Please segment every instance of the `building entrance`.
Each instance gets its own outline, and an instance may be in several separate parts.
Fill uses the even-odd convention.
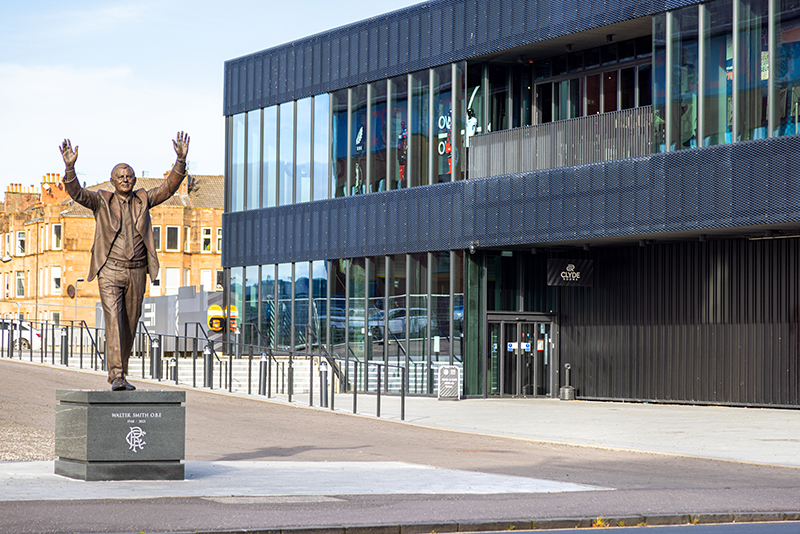
[[[525,397],[542,396],[550,396],[550,373],[552,364],[551,321],[540,316],[524,317],[517,316],[501,317],[490,315],[488,319],[487,354],[486,362],[488,395]]]

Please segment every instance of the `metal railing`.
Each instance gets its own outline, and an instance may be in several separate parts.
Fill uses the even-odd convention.
[[[640,156],[653,153],[653,109],[651,105],[631,109],[482,134],[471,138],[469,157],[469,178],[479,178]]]
[[[318,340],[311,350],[294,350],[233,341],[216,342],[208,337],[201,324],[194,336],[151,334],[144,324],[140,324],[129,361],[129,376],[140,369],[142,379],[164,380],[187,386],[198,387],[197,374],[203,375],[203,387],[213,389],[215,366],[220,388],[252,394],[255,385],[259,394],[270,398],[276,395],[287,395],[289,403],[293,401],[293,395],[307,393],[309,406],[314,406],[318,399],[320,406],[334,408],[336,394],[352,394],[353,412],[357,412],[359,394],[374,394],[376,399],[376,416],[381,415],[381,397],[387,394],[400,394],[400,418],[405,419],[405,396],[408,389],[408,376],[404,365],[356,357],[331,355]],[[23,321],[12,329],[0,330],[0,356],[40,363],[106,371],[104,329],[88,326],[84,321],[56,324],[45,322]],[[202,361],[202,369],[198,371],[198,360]],[[254,358],[258,367],[254,373]],[[318,377],[320,387],[314,387]]]

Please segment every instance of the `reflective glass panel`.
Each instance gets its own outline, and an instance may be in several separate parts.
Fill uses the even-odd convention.
[[[654,132],[654,149],[659,152],[664,152],[666,148],[666,69],[666,13],[661,13],[653,16],[653,41],[654,45],[653,58],[653,80]]]
[[[603,73],[603,113],[617,111],[618,107],[617,90],[618,71],[612,71]]]
[[[768,49],[769,38],[768,31],[768,0],[748,0],[739,2],[739,63],[738,70],[735,74],[738,79],[739,102],[737,111],[739,128],[735,140],[742,141],[767,138],[767,101],[769,70]]]
[[[553,83],[545,82],[536,85],[536,114],[535,123],[538,124],[548,123],[553,121]]]
[[[389,80],[391,93],[390,100],[389,135],[389,163],[390,189],[397,189],[405,187],[407,181],[406,170],[408,154],[408,130],[407,126],[408,104],[408,76],[400,76]]]
[[[278,264],[277,293],[277,306],[275,315],[276,329],[276,339],[278,348],[286,349],[291,348],[292,306],[292,264]]]
[[[704,112],[703,123],[704,133],[703,146],[709,146],[732,142],[732,118],[733,52],[731,28],[732,24],[732,0],[716,0],[705,4],[700,8],[706,10],[705,23],[703,34],[705,49]]]
[[[406,315],[403,319],[403,329],[408,339],[409,367],[409,385],[411,393],[424,394],[430,394],[429,387],[427,353],[428,323],[428,257],[427,253],[410,255],[409,308],[405,311]],[[394,317],[394,321],[399,321],[399,317]]]
[[[347,303],[346,296],[346,281],[347,277],[346,270],[348,260],[342,259],[331,261],[331,268],[329,274],[329,283],[331,286],[331,291],[330,306],[327,315],[330,323],[329,338],[329,349],[336,357],[344,358],[347,353],[345,344]]]
[[[347,142],[348,120],[348,92],[346,89],[334,92],[331,97],[332,119],[331,159],[332,171],[332,190],[335,198],[346,196],[347,176]]]
[[[387,189],[386,178],[387,166],[386,162],[387,152],[387,80],[380,81],[370,84],[370,119],[369,168],[369,192],[385,191]]]
[[[601,92],[600,87],[601,77],[600,73],[595,75],[587,76],[585,80],[586,86],[586,111],[587,115],[600,114],[600,96]]]
[[[316,348],[322,345],[327,345],[327,326],[326,322],[327,310],[327,286],[328,282],[327,261],[313,261],[311,270],[312,274],[311,287],[311,319],[312,331],[310,337],[312,340],[312,346]]]
[[[296,155],[295,170],[296,174],[295,183],[295,203],[306,202],[311,201],[311,121],[312,105],[311,98],[307,98],[297,101],[296,106],[297,121],[296,130]]]
[[[466,119],[467,117],[465,103],[466,63],[462,62],[456,64],[455,77],[453,84],[454,105],[456,125],[450,130],[453,134],[452,160],[453,162],[453,180],[460,180],[466,178],[465,135]]]
[[[433,69],[433,110],[435,146],[434,162],[434,182],[438,183],[451,181],[452,171],[452,122],[453,118],[452,85],[452,68],[450,64]]]
[[[367,129],[367,85],[360,85],[352,89],[351,94],[352,101],[351,118],[351,142],[352,160],[351,164],[352,174],[350,181],[351,187],[351,195],[363,194],[367,192],[366,183],[368,134]]]
[[[330,98],[328,94],[322,94],[314,97],[314,144],[313,149],[314,157],[313,200],[329,199],[329,194],[328,190],[329,186],[330,176],[328,160],[329,156],[330,104]]]
[[[466,115],[465,144],[466,148],[469,148],[469,141],[470,137],[484,132],[485,128],[484,119],[484,106],[483,71],[484,65],[480,63],[476,64],[468,64],[467,71]]]
[[[302,349],[307,349],[311,343],[308,338],[309,328],[309,305],[310,283],[309,274],[310,264],[307,262],[297,262],[294,267],[294,322],[295,326],[294,333],[294,347]]]
[[[247,148],[247,188],[246,209],[256,209],[260,207],[261,198],[260,185],[261,153],[261,109],[247,112],[247,135],[248,139]]]
[[[490,103],[488,131],[498,131],[508,129],[509,125],[507,108],[508,104],[508,92],[509,88],[508,69],[506,66],[494,65],[489,65],[489,71]]]
[[[389,363],[396,365],[406,365],[407,344],[402,320],[405,316],[407,290],[406,289],[406,254],[397,254],[389,257],[387,277],[389,278],[389,289],[387,309],[383,323],[383,332],[386,339],[386,349]]]
[[[293,202],[294,184],[294,102],[287,102],[280,105],[280,129],[279,152],[280,161],[279,178],[279,205],[288,205]]]
[[[262,265],[261,272],[261,292],[260,309],[261,313],[260,332],[262,336],[260,344],[266,347],[275,347],[276,332],[275,327],[275,291],[276,267],[273,263],[268,265]]]
[[[410,136],[411,150],[411,171],[409,175],[409,186],[427,185],[429,181],[429,109],[430,101],[429,72],[426,70],[412,74],[412,111]]]
[[[242,211],[244,207],[245,154],[245,134],[246,114],[242,113],[231,117],[231,136],[230,140],[231,152],[230,154],[231,168],[230,191],[231,211]]]
[[[636,106],[636,70],[634,66],[630,68],[621,69],[620,74],[620,94],[621,102],[620,109],[629,109]]]
[[[575,118],[583,115],[583,101],[581,88],[582,82],[582,78],[577,78],[569,80],[569,92],[570,90],[569,103],[570,109],[569,114],[569,118]]]
[[[245,281],[244,308],[240,313],[243,323],[240,327],[243,344],[258,344],[259,340],[258,331],[258,308],[259,266],[249,266],[245,268]]]
[[[278,161],[277,160],[277,142],[278,138],[277,125],[277,106],[272,106],[264,109],[263,155],[263,171],[262,197],[263,207],[276,207]]]
[[[453,331],[451,336],[452,342],[452,352],[454,362],[461,362],[463,365],[464,346],[464,250],[457,250],[452,253],[453,259],[453,267],[452,271],[453,275]]]
[[[798,109],[800,105],[800,2],[796,0],[779,0],[779,13],[777,19],[774,39],[776,43],[775,63],[775,121],[775,135],[784,135],[800,133],[800,121],[798,117]]]
[[[450,304],[450,251],[439,251],[431,253],[431,274],[432,278],[431,295],[431,307],[430,328],[432,343],[432,349],[431,353],[434,364],[434,374],[439,365],[449,363],[452,346],[452,338],[450,328],[450,319],[451,315]]]
[[[369,359],[378,360],[384,360],[384,347],[381,327],[386,306],[385,291],[385,285],[386,277],[384,256],[366,258],[368,266],[368,275],[367,284],[368,294],[367,325],[366,335],[368,340],[367,347]]]
[[[240,321],[243,316],[244,286],[244,268],[242,267],[230,268],[230,292],[229,303],[230,309],[227,315],[230,319],[235,315],[239,315]]]
[[[349,352],[350,356],[363,363],[365,356],[365,336],[367,324],[366,319],[365,299],[366,281],[365,258],[357,258],[350,261],[349,284],[349,293],[347,317],[348,324]],[[365,365],[360,365],[358,371],[358,379],[359,389],[363,389]]]
[[[697,77],[698,55],[698,6],[692,6],[669,13],[673,18],[671,39],[672,47],[672,59],[674,66],[671,70],[673,75],[668,115],[670,120],[672,137],[669,141],[670,150],[696,147],[697,113]]]

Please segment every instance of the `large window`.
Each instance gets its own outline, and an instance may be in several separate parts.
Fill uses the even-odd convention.
[[[153,226],[153,235],[155,247],[157,251],[161,251],[161,227],[159,226]]]
[[[672,71],[672,83],[668,113],[670,118],[669,139],[670,150],[677,150],[696,147],[697,143],[698,54],[698,6],[691,6],[673,12],[669,15],[673,18],[671,39],[672,47],[672,59],[675,65]]]
[[[179,251],[179,226],[166,226],[166,251]]]
[[[347,156],[348,134],[348,90],[341,90],[333,93],[331,98],[332,118],[331,161],[332,171],[332,188],[333,196],[337,198],[345,196],[347,192]]]
[[[201,249],[201,253],[212,253],[212,229],[208,227],[204,227],[201,231],[202,232]]]
[[[430,141],[429,136],[430,114],[430,93],[429,70],[417,72],[412,75],[412,99],[411,120],[409,136],[410,148],[410,159],[411,171],[409,177],[409,183],[411,187],[429,184],[429,157]]]
[[[433,109],[434,131],[434,179],[435,183],[452,181],[453,154],[452,124],[454,115],[452,93],[452,65],[447,65],[433,69]]]
[[[732,82],[733,58],[732,35],[730,29],[732,25],[732,0],[717,0],[702,5],[701,9],[706,9],[705,23],[702,32],[702,38],[704,42],[704,68],[705,76],[703,82],[704,97],[703,138],[702,147],[732,142]]]
[[[769,70],[768,0],[747,0],[739,2],[739,30],[738,35],[739,49],[738,53],[739,59],[738,70],[734,73],[738,80],[738,99],[739,103],[737,111],[738,127],[735,138],[736,141],[742,141],[767,138],[767,102]]]
[[[61,295],[61,284],[62,281],[61,276],[61,266],[52,266],[50,269],[50,293],[54,295]]]
[[[365,181],[367,177],[367,149],[368,145],[367,116],[367,85],[360,85],[352,89],[351,94],[352,99],[350,116],[351,123],[350,132],[351,162],[351,175],[350,179],[351,189],[350,195],[362,194],[367,192],[367,186]]]
[[[273,207],[277,205],[277,178],[278,168],[277,151],[278,133],[277,128],[278,106],[274,106],[264,109],[263,155],[262,202],[264,207]]]
[[[230,163],[231,167],[230,186],[230,193],[231,211],[242,211],[244,207],[245,154],[245,134],[246,114],[243,113],[232,116],[230,120]]]
[[[775,47],[774,128],[774,135],[786,135],[800,133],[800,119],[798,118],[800,105],[800,0],[778,0],[779,11],[776,23],[776,29],[773,41]]]
[[[389,80],[390,99],[389,110],[390,115],[389,120],[389,189],[396,189],[407,187],[408,139],[408,76],[400,76]]]
[[[16,297],[25,297],[25,275],[24,271],[16,271]]]
[[[329,183],[330,177],[328,161],[329,156],[330,100],[327,94],[319,95],[314,98],[314,129],[313,152],[313,168],[314,172],[313,185],[313,200],[320,200],[329,198]]]
[[[280,166],[278,175],[279,181],[279,205],[288,205],[293,203],[294,195],[294,173],[295,169],[294,152],[294,102],[287,102],[280,105],[280,128],[279,151]]]
[[[295,182],[296,196],[295,201],[297,203],[310,201],[312,197],[311,182],[311,137],[312,105],[311,98],[306,98],[297,101],[296,106],[297,120],[296,143],[296,173]]]
[[[24,256],[26,253],[26,231],[17,231],[16,248],[16,256]]]
[[[246,156],[247,160],[246,171],[247,190],[246,209],[255,209],[260,207],[261,197],[260,185],[261,183],[260,175],[261,165],[261,110],[253,110],[247,113],[247,152]]]
[[[369,85],[370,98],[369,127],[369,192],[383,191],[387,189],[386,179],[387,169],[387,83],[385,79]]]
[[[61,250],[62,244],[62,224],[53,224],[52,227],[51,248],[54,250]]]

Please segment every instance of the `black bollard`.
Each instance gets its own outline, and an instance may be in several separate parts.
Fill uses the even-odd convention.
[[[68,366],[68,345],[67,338],[68,334],[66,325],[61,328],[61,364],[67,366]]]
[[[206,345],[203,352],[204,370],[204,387],[211,389],[213,389],[213,363],[212,354],[210,349],[208,345]]]
[[[328,373],[328,366],[327,362],[323,361],[320,364],[320,407],[324,408],[328,407],[327,389],[328,379],[327,377]]]
[[[262,351],[259,363],[259,387],[258,391],[259,395],[266,395],[267,381],[267,370],[268,360],[265,352]]]

